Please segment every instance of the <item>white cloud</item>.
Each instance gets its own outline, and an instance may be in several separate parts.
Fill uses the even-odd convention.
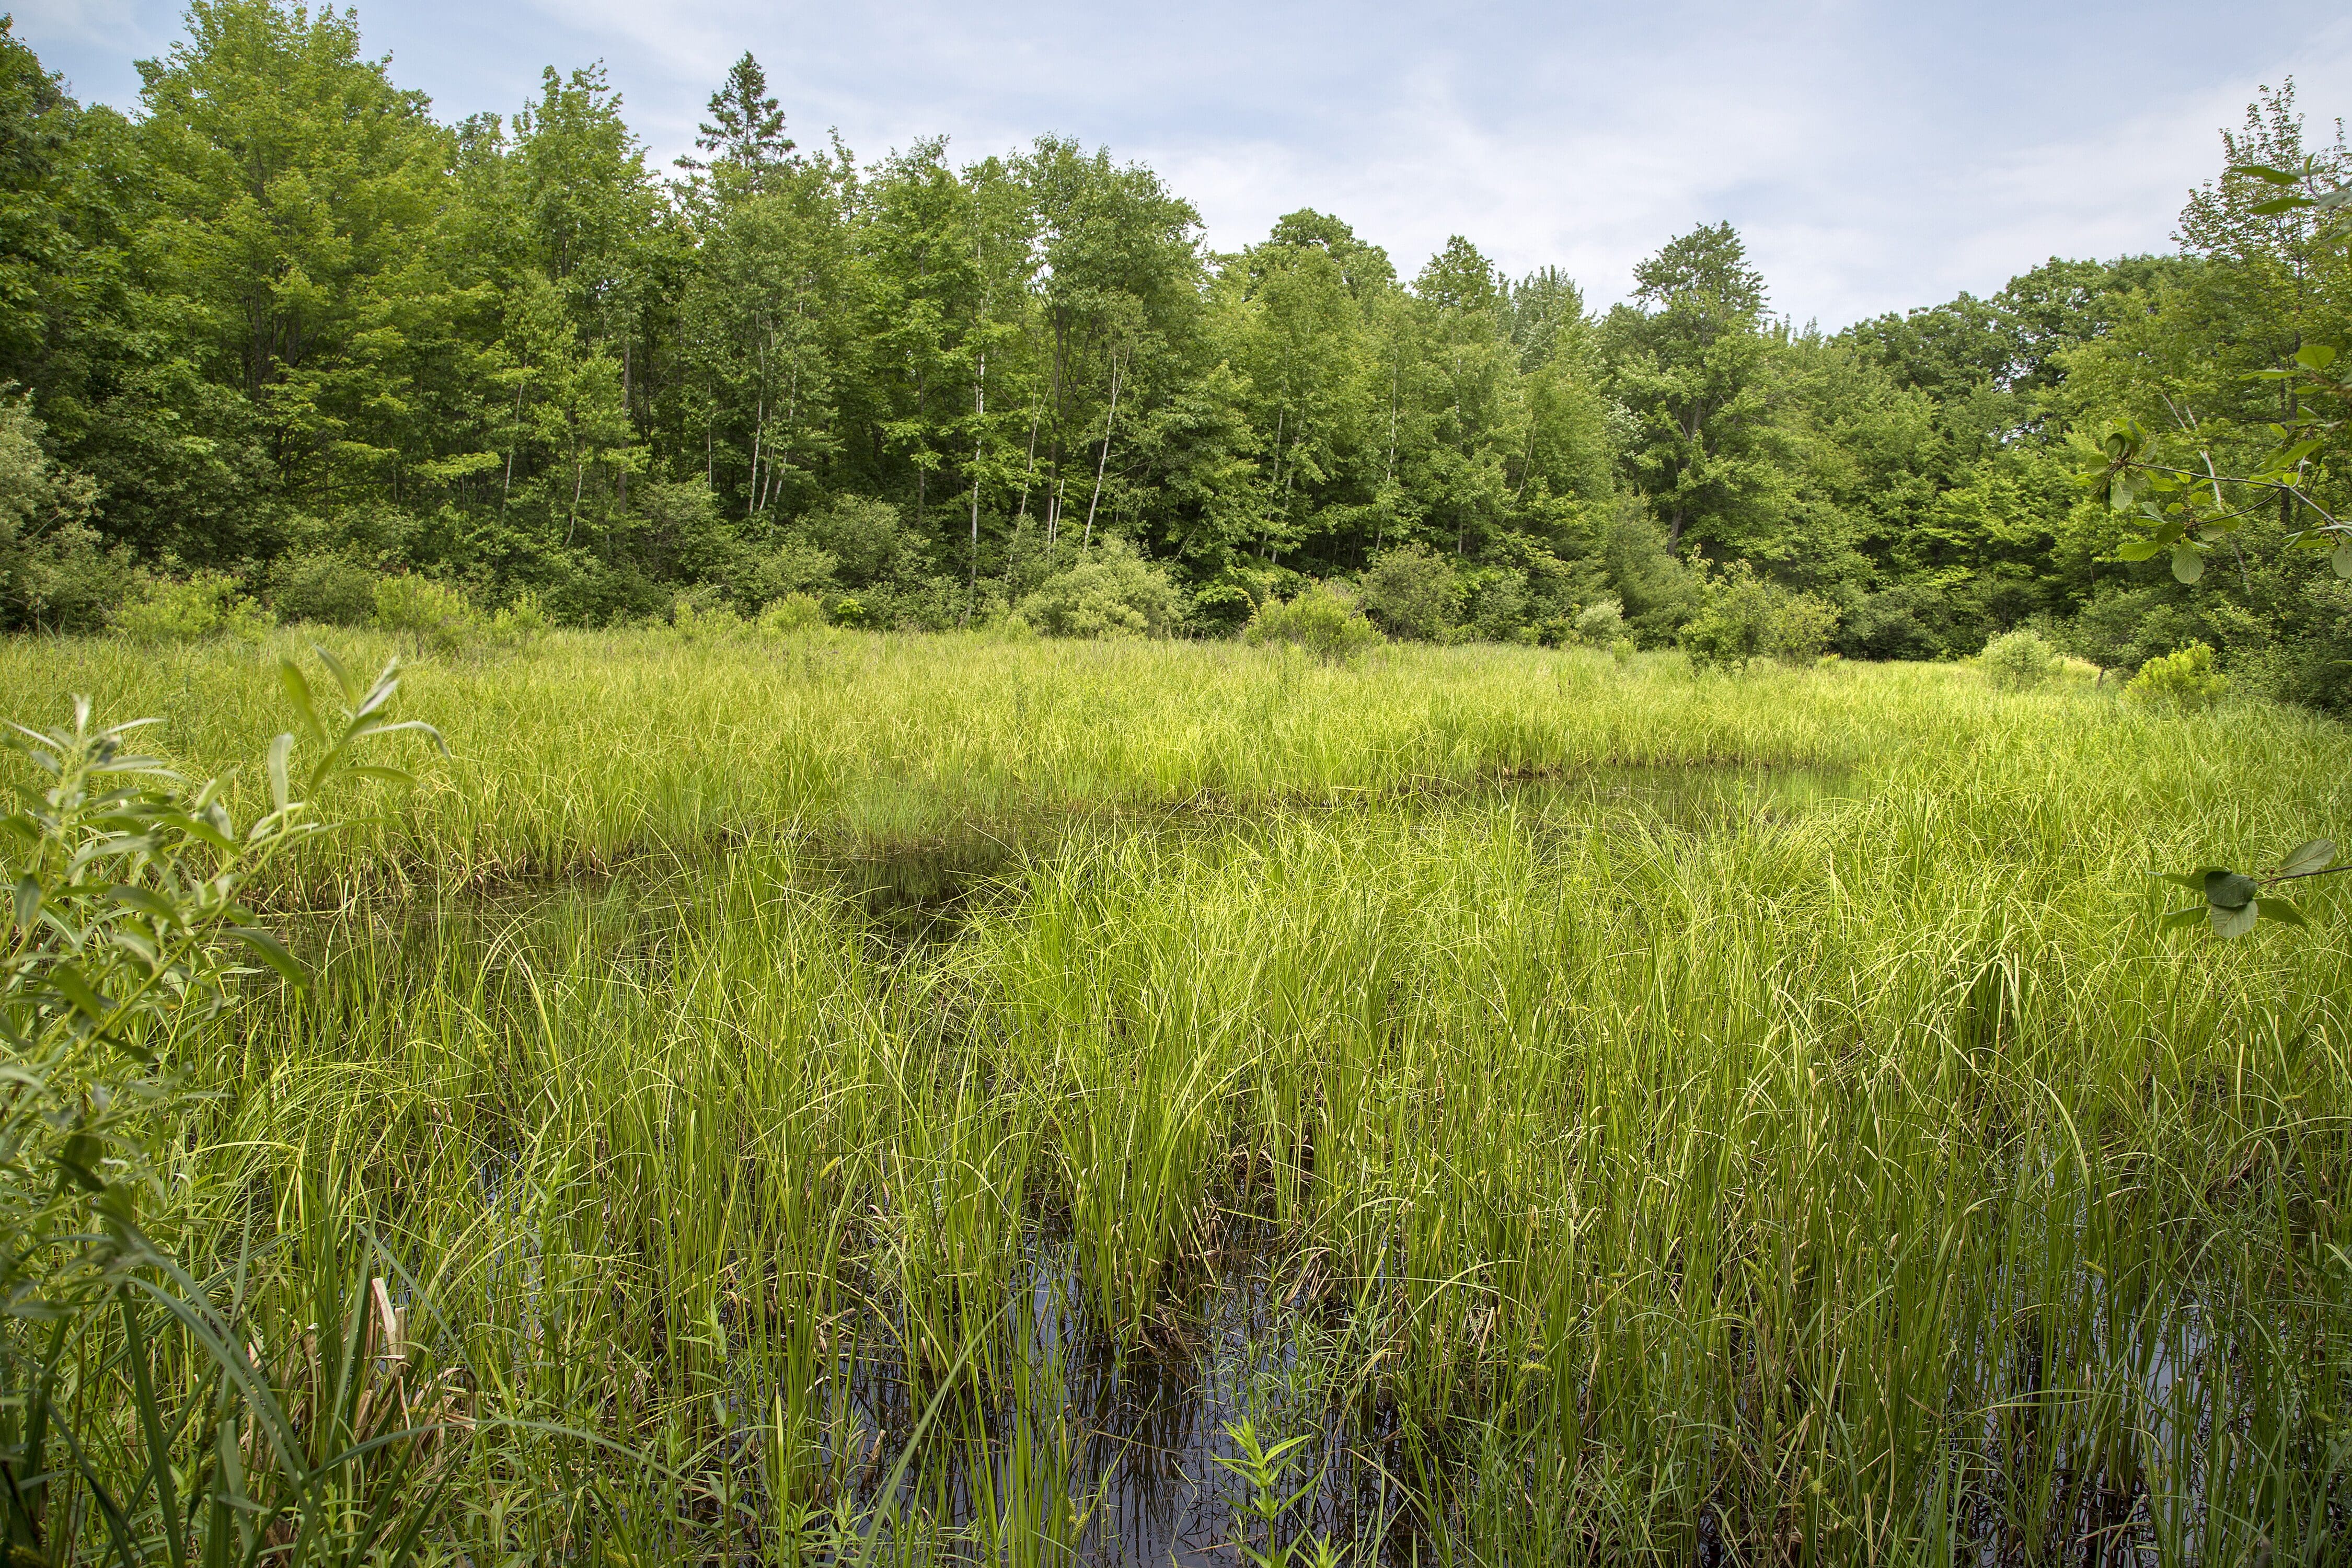
[[[967,157],[1065,132],[1149,163],[1200,207],[1219,247],[1252,241],[1281,213],[1310,205],[1345,217],[1410,275],[1452,232],[1466,235],[1512,272],[1560,264],[1601,304],[1623,294],[1634,261],[1693,224],[1728,218],[1741,227],[1781,310],[1827,324],[1991,288],[2052,254],[2102,255],[2164,247],[2185,191],[2218,166],[2217,126],[2235,123],[2257,84],[2294,74],[2313,119],[2352,110],[2352,20],[2315,28],[2289,0],[2251,0],[2222,18],[2191,0],[2076,12],[2009,0],[1961,8],[1656,0],[1642,8],[1521,3],[1433,7],[1207,0],[1182,8],[1009,0],[985,7],[918,0],[857,6],[798,0],[541,0],[488,8],[437,0],[369,0],[361,16],[371,50],[392,49],[399,80],[430,90],[444,114],[513,108],[533,90],[541,62],[569,67],[602,55],[659,163],[687,148],[709,91],[743,47],[757,52],[804,144],[835,125],[865,159],[940,132]],[[131,58],[169,39],[172,0],[20,0],[18,30],[89,89],[123,101]]]

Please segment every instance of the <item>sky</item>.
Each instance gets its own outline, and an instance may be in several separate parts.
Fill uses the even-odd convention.
[[[2043,258],[2165,251],[2185,193],[2221,169],[2220,129],[2238,124],[2258,87],[2293,77],[2312,132],[2352,115],[2352,17],[2304,3],[1784,4],[1660,0],[1645,5],[1308,4],[1215,0],[1148,6],[1030,0],[371,0],[359,7],[364,42],[445,118],[515,109],[534,92],[541,68],[604,61],[632,124],[661,165],[688,147],[709,96],[738,54],[754,51],[804,146],[834,129],[867,163],[925,136],[948,136],[951,155],[971,160],[1056,132],[1150,164],[1201,211],[1212,246],[1235,249],[1303,205],[1334,214],[1387,249],[1406,276],[1458,232],[1513,275],[1556,264],[1603,306],[1630,292],[1632,267],[1677,232],[1727,219],[1739,228],[1781,314],[1825,327],[1998,287]],[[139,58],[159,56],[179,34],[180,6],[166,0],[15,0],[16,30],[82,99],[136,108]]]

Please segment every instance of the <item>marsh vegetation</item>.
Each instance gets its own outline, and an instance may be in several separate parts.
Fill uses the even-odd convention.
[[[2352,947],[2322,894],[2309,931],[2162,932],[2151,868],[2274,856],[2344,812],[2347,740],[2335,722],[2270,704],[2144,702],[2058,669],[2029,680],[1956,665],[1696,668],[1680,655],[1395,645],[1335,663],[1286,647],[791,634],[547,633],[527,650],[416,662],[398,702],[445,731],[451,756],[404,755],[415,786],[347,780],[339,837],[295,845],[251,894],[312,978],[249,975],[224,1028],[181,1041],[189,1094],[142,1223],[210,1300],[236,1299],[296,1427],[338,1313],[359,1310],[353,1378],[399,1356],[434,1500],[415,1549],[445,1562],[2321,1562],[2350,1529]],[[287,707],[269,647],[94,640],[0,645],[0,710],[56,722],[63,689],[89,692],[101,717],[161,716],[148,744],[252,816]],[[218,1457],[224,1392],[193,1334],[79,1317],[76,1427],[101,1477],[152,1406],[184,1472]],[[88,1483],[59,1475],[47,1501],[53,1542],[107,1550]],[[293,1555],[328,1562],[384,1491],[356,1483]],[[390,637],[331,634],[353,668],[396,650]]]

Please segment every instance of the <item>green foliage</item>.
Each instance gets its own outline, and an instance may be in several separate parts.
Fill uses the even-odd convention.
[[[2124,688],[2125,698],[2137,702],[2187,709],[2208,707],[2221,699],[2230,689],[2229,678],[2214,669],[2214,649],[2199,640],[2175,651],[2147,660]]]
[[[1990,641],[1979,655],[1979,665],[1991,683],[2009,689],[2023,689],[2041,685],[2057,672],[2059,658],[2057,651],[2034,631],[2020,627]]]
[[[1215,1462],[1239,1479],[1245,1489],[1235,1506],[1236,1540],[1234,1547],[1240,1561],[1253,1568],[1336,1568],[1342,1559],[1328,1536],[1307,1539],[1302,1535],[1282,1540],[1286,1515],[1315,1490],[1321,1479],[1318,1475],[1293,1487],[1292,1475],[1309,1439],[1301,1434],[1269,1445],[1260,1438],[1251,1419],[1226,1424],[1224,1433],[1236,1450],[1234,1457],[1215,1456]]]
[[[1814,595],[1796,591],[1760,576],[1744,562],[1707,582],[1700,613],[1682,629],[1682,645],[1696,665],[1736,670],[1766,657],[1790,664],[1811,663],[1823,651],[1838,623],[1835,608]]]
[[[2284,882],[2337,873],[2352,868],[2332,866],[2337,848],[2332,840],[2314,839],[2296,847],[2272,872],[2253,877],[2224,868],[2208,867],[2190,873],[2157,873],[2159,879],[2182,886],[2200,895],[2200,903],[2164,915],[2161,924],[2173,929],[2202,925],[2221,938],[2246,935],[2263,919],[2302,927],[2308,923],[2299,908],[2270,891]]]
[[[875,1531],[898,1563],[1057,1561],[1105,1471],[1086,1451],[1105,1361],[1033,1353],[1076,1313],[1135,1360],[1193,1347],[1204,1429],[1248,1410],[1263,1443],[1316,1432],[1270,1498],[1325,1480],[1250,1550],[1305,1554],[1346,1489],[1384,1487],[1429,1557],[1517,1564],[1697,1553],[1725,1517],[1780,1521],[1820,1499],[1819,1556],[1868,1556],[1864,1509],[1900,1533],[1999,1518],[2071,1557],[2193,1539],[2200,1559],[2323,1556],[2332,1542],[2326,1442],[2352,1379],[2329,1303],[2352,1087],[2312,1021],[2352,984],[2343,943],[2250,939],[2149,953],[2140,867],[2224,861],[2200,836],[2309,812],[2352,760],[2342,726],[2270,703],[2172,724],[2118,723],[2105,695],[2063,682],[2010,697],[1958,666],[1849,667],[1822,680],[1690,680],[1677,660],[1404,644],[1336,679],[1214,642],[1020,643],[974,636],[698,641],[647,626],[550,635],[535,657],[415,668],[401,697],[449,710],[450,780],[288,859],[262,891],[314,964],[308,994],[253,986],[231,1028],[194,1042],[216,1094],[170,1157],[181,1253],[220,1303],[247,1258],[253,1333],[293,1410],[307,1324],[336,1358],[362,1225],[391,1239],[442,1321],[381,1265],[413,1359],[479,1373],[432,1540],[532,1563],[591,1541],[662,1568],[735,1555],[790,1563]],[[272,675],[244,648],[216,644],[152,660],[118,638],[0,641],[0,711],[93,687],[174,719],[173,747],[243,823],[265,801]],[[889,1380],[919,1364],[898,1430],[936,1400],[940,1435],[856,1490],[871,1412],[839,1391],[845,1361]],[[2145,1491],[2127,1530],[2085,1515],[2070,1474],[2121,1429]],[[75,1385],[114,1440],[140,1421],[121,1331],[89,1318],[96,1375]],[[1772,1435],[1843,1422],[1853,1454],[1791,1503]],[[1727,1317],[1803,1352],[1817,1373],[1788,1380],[1719,1352]],[[203,1421],[171,1429],[184,1496],[216,1480]],[[1267,1304],[1246,1335],[1217,1332],[1221,1274]],[[183,1345],[159,1361],[166,1419],[201,1396]],[[1821,1252],[1814,1279],[1748,1263],[1806,1234]],[[950,1514],[983,1460],[1008,1501]],[[1986,1455],[1990,1411],[2046,1462]],[[761,1312],[734,1286],[750,1248],[771,1259]],[[1290,1239],[1234,1259],[1237,1212]],[[1605,1492],[1575,1467],[1598,1441],[1619,1446]],[[1069,1258],[1071,1294],[1037,1289],[1037,1258]],[[2277,1443],[2216,1444],[2231,1422],[2276,1424]],[[2320,925],[2319,881],[2272,888]],[[2149,1346],[2177,1347],[2179,1376],[2147,1380]],[[1983,1355],[2030,1321],[2035,1353]],[[761,1442],[732,1443],[749,1387]],[[2250,1124],[2284,1152],[2248,1164]],[[1380,1560],[1375,1517],[1347,1558]],[[1575,995],[1576,1050],[1554,1037]]]
[[[118,595],[124,561],[105,552],[89,521],[97,501],[95,486],[85,477],[67,473],[49,458],[42,447],[43,428],[22,397],[0,396],[0,629],[89,630],[100,624]]]
[[[268,575],[268,595],[271,609],[281,623],[309,623],[346,626],[365,625],[376,616],[376,574],[361,563],[340,552],[298,550],[287,552],[271,563]]]
[[[198,572],[181,578],[149,577],[141,584],[137,595],[114,612],[115,629],[136,641],[146,643],[192,642],[219,636],[247,642],[258,641],[273,625],[269,613],[246,594],[237,580],[223,573]]]
[[[482,617],[471,600],[459,589],[420,574],[402,574],[377,579],[373,587],[374,623],[380,628],[404,636],[416,649],[446,655],[461,649],[479,638],[484,629]]]
[[[671,628],[682,640],[691,642],[724,639],[740,636],[747,626],[743,619],[722,601],[683,594],[673,600],[669,622]]]
[[[491,637],[499,642],[520,648],[529,649],[550,627],[550,617],[540,596],[532,591],[525,590],[515,595],[491,616],[489,629]]]
[[[1441,640],[1453,626],[1465,593],[1453,561],[1416,542],[1383,552],[1374,559],[1360,578],[1360,601],[1365,613],[1381,630],[1394,637],[1425,641]]]
[[[1627,637],[1627,630],[1622,601],[1612,596],[1601,599],[1586,606],[1578,613],[1573,623],[1574,637],[1579,643],[1594,647],[1608,647]]]
[[[1315,584],[1287,601],[1273,601],[1261,607],[1242,633],[1244,640],[1253,645],[1280,644],[1297,647],[1327,662],[1342,663],[1384,640],[1351,594],[1335,584]]]
[[[346,703],[339,721],[323,720],[308,681],[289,659],[280,675],[301,724],[268,749],[269,806],[240,827],[217,781],[192,789],[131,742],[144,721],[95,729],[88,700],[76,700],[69,729],[16,731],[9,741],[35,774],[0,826],[0,877],[13,888],[12,930],[0,975],[0,1025],[9,1083],[0,1111],[0,1510],[12,1561],[222,1562],[254,1552],[265,1531],[297,1531],[321,1555],[402,1563],[415,1558],[436,1509],[453,1385],[436,1385],[402,1339],[398,1318],[323,1258],[329,1289],[310,1304],[309,1329],[248,1309],[244,1278],[199,1284],[154,1239],[186,1197],[170,1178],[227,1055],[226,1021],[249,997],[256,961],[299,986],[303,972],[244,901],[272,868],[330,832],[315,797],[349,774],[404,783],[399,771],[361,761],[357,747],[424,724],[392,721],[393,669],[364,689],[321,652]],[[131,1374],[117,1411],[90,1405],[88,1392],[126,1363]]]
[[[793,592],[774,599],[762,608],[756,619],[757,628],[765,635],[778,636],[796,634],[824,625],[824,606],[814,595],[804,592]]]
[[[2182,215],[2183,257],[2045,262],[2000,288],[1827,334],[1777,322],[1740,234],[1717,224],[1674,237],[1637,267],[1630,302],[1598,315],[1556,267],[1507,279],[1465,237],[1406,269],[1330,214],[1297,211],[1231,256],[1204,250],[1196,213],[1150,170],[1058,138],[961,165],[934,141],[867,166],[839,147],[794,150],[756,58],[733,62],[677,190],[656,179],[602,69],[547,73],[520,113],[444,124],[362,47],[355,17],[236,0],[201,7],[146,78],[136,117],[79,105],[14,37],[0,47],[0,202],[9,215],[0,372],[30,390],[0,435],[0,487],[26,518],[0,546],[0,618],[54,629],[94,624],[139,569],[237,571],[286,618],[352,623],[362,570],[464,584],[484,606],[535,591],[551,620],[607,626],[665,617],[677,595],[713,592],[740,616],[800,592],[870,627],[963,627],[1024,599],[1114,531],[1169,571],[1199,628],[1223,634],[1307,582],[1360,577],[1374,624],[1405,640],[1566,641],[1577,607],[1613,595],[1641,645],[1667,646],[1701,606],[1693,547],[1838,606],[1837,650],[1853,658],[1954,658],[2021,623],[2126,661],[2202,637],[2252,690],[2339,705],[2352,620],[2318,517],[2347,516],[2340,447],[2352,275],[2332,223],[2347,166],[2340,148],[2305,145],[2288,92],[2266,97]],[[2066,430],[2152,431],[2110,469],[2106,510],[2084,500]],[[2250,500],[2292,490],[2301,524]]]
[[[1088,637],[1165,635],[1178,626],[1183,601],[1165,568],[1142,557],[1126,542],[1110,537],[1074,565],[1050,577],[1019,604],[1020,615],[1041,632],[1051,637]]]

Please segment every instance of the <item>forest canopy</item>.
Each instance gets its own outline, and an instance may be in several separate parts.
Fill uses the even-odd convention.
[[[1409,272],[1338,216],[1301,209],[1235,253],[1210,249],[1196,211],[1149,168],[1057,136],[967,163],[924,141],[872,163],[794,129],[749,53],[714,90],[694,155],[656,169],[601,66],[548,71],[530,104],[448,122],[364,51],[356,15],[251,0],[197,0],[129,113],[76,102],[20,39],[0,35],[0,616],[16,628],[100,626],[140,584],[195,577],[294,621],[367,618],[385,581],[425,578],[487,609],[524,600],[581,625],[803,603],[848,624],[945,629],[1043,602],[1060,626],[1225,634],[1318,580],[1340,580],[1390,635],[1559,642],[1611,604],[1643,643],[1674,642],[1728,584],[1804,599],[1849,658],[1950,658],[2021,626],[2106,667],[2209,643],[2245,689],[2334,708],[2352,650],[2352,585],[2286,542],[2293,518],[2253,519],[2194,584],[2117,554],[2131,525],[2076,479],[2115,420],[2223,456],[2268,449],[2297,351],[2347,342],[2352,259],[2305,212],[2255,213],[2270,191],[2235,165],[2312,166],[2323,186],[2352,174],[2342,130],[2307,138],[2290,84],[2263,92],[2181,212],[2173,256],[2042,262],[2001,288],[1824,332],[1774,314],[1769,284],[1726,223],[1667,238],[1606,311],[1551,267],[1513,279],[1462,237]],[[2346,499],[2324,456],[2308,478],[2324,503]]]

